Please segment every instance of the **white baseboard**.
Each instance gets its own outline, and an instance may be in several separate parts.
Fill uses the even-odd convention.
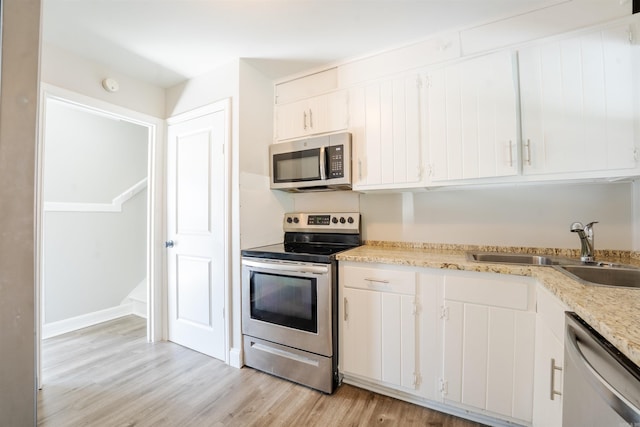
[[[55,322],[47,323],[42,325],[42,340],[80,329],[124,316],[134,314],[132,304],[129,303],[102,310]]]
[[[132,314],[146,319],[147,317],[147,306],[146,302],[141,302],[137,300],[133,300],[131,301],[132,309]]]
[[[243,361],[243,357],[242,350],[238,348],[231,348],[229,352],[229,365],[236,368],[240,368],[244,365]]]

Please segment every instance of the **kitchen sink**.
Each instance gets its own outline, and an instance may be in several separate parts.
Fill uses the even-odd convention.
[[[592,265],[563,265],[556,267],[562,272],[569,275],[592,284],[611,286],[624,287],[640,288],[640,269],[630,266],[618,264],[601,263],[597,263]]]
[[[537,265],[549,265],[568,264],[577,262],[570,259],[554,256],[531,254],[503,253],[490,252],[467,252],[467,258],[472,261],[489,263],[510,264]]]

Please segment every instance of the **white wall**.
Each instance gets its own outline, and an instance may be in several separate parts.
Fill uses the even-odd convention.
[[[601,184],[552,184],[437,191],[411,194],[361,195],[361,211],[363,218],[363,238],[370,240],[393,240],[414,242],[565,248],[580,249],[577,236],[569,231],[570,224],[576,220],[584,223],[596,220],[601,222],[594,227],[596,249],[609,249],[630,250],[632,246],[632,229],[633,221],[632,189],[630,183]]]
[[[332,192],[294,195],[295,210],[308,211],[337,211],[358,210],[362,216],[362,236],[364,240],[457,244],[539,247],[579,249],[579,242],[575,234],[569,231],[570,224],[575,221],[585,222],[600,221],[595,227],[595,243],[597,249],[637,250],[640,204],[639,183],[611,183],[537,184],[434,190],[410,193],[378,193]]]
[[[0,248],[0,420],[3,426],[33,426],[36,422],[36,389],[34,283],[34,255],[36,151],[40,12],[40,0],[3,0],[0,4],[2,9],[1,36],[2,69],[0,75],[0,186],[0,227],[1,233]]]
[[[99,63],[76,55],[53,45],[43,43],[41,59],[41,81],[86,96],[158,118],[166,119],[165,106],[165,93],[164,89],[128,76],[114,70],[108,65]],[[107,92],[102,86],[102,80],[107,77],[115,78],[120,86],[119,91],[114,93]]]
[[[146,275],[147,191],[142,191],[123,204],[121,212],[100,212],[97,204],[109,204],[124,192],[147,177],[149,131],[147,127],[94,113],[57,100],[47,99],[44,132],[44,164],[43,269],[42,273],[44,314],[43,323],[47,324],[118,306],[122,301]],[[86,212],[64,211],[64,203],[79,203],[94,211]],[[49,211],[49,205],[63,203],[62,211]]]
[[[239,190],[240,222],[240,249],[281,242],[283,237],[281,223],[285,212],[294,210],[291,194],[270,190],[268,146],[273,142],[273,113],[274,105],[273,82],[248,62],[240,60],[240,103]]]

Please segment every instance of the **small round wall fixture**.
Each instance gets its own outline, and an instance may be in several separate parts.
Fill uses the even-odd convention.
[[[105,90],[112,93],[117,92],[119,89],[119,85],[117,81],[115,79],[111,78],[106,78],[102,80],[102,85]]]

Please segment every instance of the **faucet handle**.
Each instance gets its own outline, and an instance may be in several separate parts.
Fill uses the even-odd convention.
[[[583,225],[581,222],[575,222],[571,224],[570,229],[572,232],[583,231],[585,227]]]
[[[584,226],[584,229],[589,229],[593,227],[593,225],[599,223],[599,221],[593,221],[589,223]]]

